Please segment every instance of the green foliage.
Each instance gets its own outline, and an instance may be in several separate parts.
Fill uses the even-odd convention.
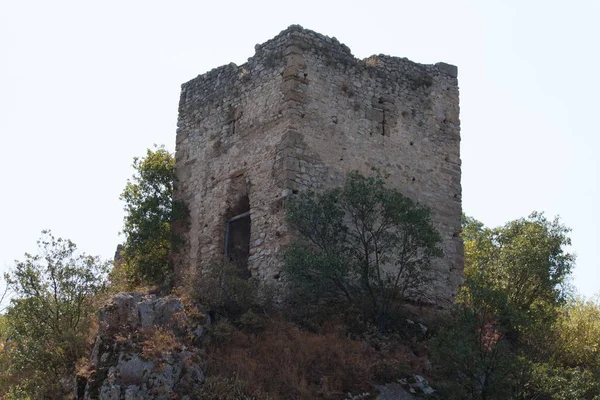
[[[530,392],[543,395],[553,399],[600,399],[600,304],[596,301],[574,297],[558,309],[558,317],[551,330],[545,331],[543,335],[545,339],[549,354],[546,360],[532,364],[530,384]]]
[[[600,303],[596,300],[586,300],[577,297],[572,299],[562,308],[557,322],[555,326],[557,333],[557,347],[555,353],[554,359],[561,364],[570,367],[579,367],[589,369],[600,376]]]
[[[318,302],[342,303],[356,307],[383,326],[399,304],[409,296],[424,295],[424,290],[429,279],[429,266],[433,258],[442,256],[439,234],[432,224],[429,209],[412,201],[396,190],[386,187],[384,179],[379,175],[365,177],[356,172],[350,172],[343,187],[329,190],[319,194],[311,192],[302,194],[286,203],[288,221],[297,229],[302,237],[284,253],[285,271],[296,293],[302,293],[305,298]]]
[[[443,374],[449,377],[448,399],[503,399],[510,398],[511,383],[510,376],[519,369],[519,360],[511,350],[509,343],[505,339],[504,329],[497,319],[495,307],[489,305],[494,302],[489,300],[497,294],[480,287],[463,293],[462,301],[456,304],[444,320],[433,340],[433,360]]]
[[[228,320],[248,331],[260,331],[266,323],[263,315],[273,309],[273,297],[272,288],[264,284],[260,286],[257,278],[246,278],[244,274],[240,272],[239,267],[231,263],[216,263],[209,266],[202,272],[202,276],[192,281],[187,290],[192,293],[185,294],[199,304],[204,312],[210,313],[219,320]]]
[[[597,303],[567,296],[568,283],[575,257],[564,250],[570,243],[567,229],[557,218],[551,221],[539,213],[533,213],[527,218],[521,218],[494,229],[487,228],[480,222],[468,217],[463,217],[463,237],[465,244],[465,282],[450,316],[434,341],[434,354],[438,367],[452,378],[454,392],[470,398],[517,398],[596,399],[600,388],[597,383],[600,376],[600,309]]]
[[[175,165],[175,158],[163,147],[155,147],[154,151],[148,148],[146,158],[134,158],[133,167],[136,172],[126,186],[120,197],[125,203],[125,214],[123,232],[126,238],[123,254],[125,262],[121,267],[130,286],[164,283],[170,275],[170,256],[173,245],[178,243],[178,239],[171,234],[171,223],[175,221],[184,221],[187,214],[184,203],[172,200]]]
[[[16,266],[6,278],[14,294],[3,320],[2,333],[3,350],[0,356],[0,379],[7,382],[6,389],[19,398],[24,398],[19,393],[36,398],[57,398],[64,389],[60,385],[60,378],[72,371],[74,362],[84,354],[90,319],[93,315],[93,296],[103,289],[106,264],[95,257],[77,253],[75,244],[69,240],[54,237],[49,231],[42,231],[42,238],[38,241],[39,255],[25,254],[25,261],[16,261]]]
[[[498,228],[490,229],[472,218],[463,218],[463,237],[465,241],[465,283],[463,295],[458,298],[466,307],[474,307],[476,303],[483,304],[490,309],[505,333],[505,338],[514,347],[513,351],[534,363],[547,362],[555,351],[553,345],[557,339],[554,326],[561,305],[565,304],[567,283],[574,264],[574,256],[566,252],[564,248],[570,245],[569,229],[560,223],[558,217],[551,221],[545,218],[543,214],[534,212],[528,217],[509,222]],[[539,332],[546,332],[543,336]]]
[[[572,368],[547,364],[539,364],[534,366],[532,380],[532,386],[531,391],[538,395],[555,400],[562,400],[583,399],[596,400],[600,399],[600,382],[598,375],[594,375],[590,370],[578,367]]]
[[[8,287],[7,283],[2,291],[0,291],[0,313],[3,313],[6,307],[6,302],[8,302],[9,296],[10,295],[9,290],[9,285]]]
[[[241,315],[239,319],[239,324],[245,331],[252,332],[259,332],[265,329],[267,322],[265,317],[257,314],[251,310],[248,311]]]
[[[563,249],[571,243],[568,235],[570,231],[556,218],[552,221],[547,220],[542,213],[533,212],[528,218],[522,218],[508,223],[501,227],[493,229],[484,228],[481,223],[470,218],[465,218],[463,222],[463,237],[465,241],[465,274],[467,279],[480,275],[493,287],[505,293],[511,306],[522,312],[544,305],[555,305],[564,300],[564,289],[574,263],[574,257]]]

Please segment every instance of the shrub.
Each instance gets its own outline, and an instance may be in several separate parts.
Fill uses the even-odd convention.
[[[260,287],[257,278],[247,278],[241,274],[237,266],[228,262],[221,263],[213,263],[193,277],[189,277],[188,283],[183,289],[184,295],[199,305],[203,311],[221,317],[236,321],[245,313],[250,310],[259,313],[272,308],[272,295],[269,287],[264,286]]]
[[[534,366],[530,392],[534,393],[538,396],[546,396],[551,399],[558,400],[584,399],[595,400],[600,399],[600,382],[597,377],[589,370],[578,367],[573,368],[552,366],[548,364],[539,364]]]
[[[449,390],[446,394],[450,399],[505,399],[510,397],[511,384],[509,377],[517,368],[517,358],[512,352],[503,334],[502,329],[494,318],[493,313],[479,312],[463,305],[457,305],[449,314],[437,333],[433,340],[433,360],[440,374],[448,378],[446,382]]]
[[[62,378],[73,373],[75,362],[85,354],[94,306],[94,296],[103,289],[106,266],[98,258],[79,253],[74,243],[69,240],[54,237],[49,231],[42,231],[42,237],[38,240],[39,254],[25,254],[25,261],[17,261],[15,267],[7,278],[7,282],[14,294],[6,313],[2,318],[3,325],[0,329],[0,384],[0,397],[4,390],[19,398],[60,398],[65,391]]]
[[[433,258],[443,256],[440,246],[441,238],[432,223],[429,209],[409,199],[396,190],[386,187],[384,179],[379,175],[365,177],[356,172],[350,172],[343,187],[329,190],[319,194],[308,192],[290,200],[286,207],[288,220],[300,234],[299,240],[288,248],[284,254],[285,272],[294,292],[304,300],[313,299],[312,304],[329,307],[333,304],[341,304],[354,307],[383,328],[402,302],[409,297],[422,298],[426,296],[426,286],[430,279],[429,268]]]

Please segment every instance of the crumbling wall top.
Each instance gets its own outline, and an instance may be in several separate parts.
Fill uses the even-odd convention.
[[[281,67],[283,58],[292,52],[309,52],[325,59],[328,65],[337,68],[353,69],[361,73],[365,71],[370,74],[388,78],[413,78],[417,75],[441,76],[457,79],[458,71],[456,66],[441,62],[434,64],[420,64],[405,58],[383,55],[373,55],[364,59],[359,59],[355,57],[347,46],[341,43],[334,37],[329,37],[304,28],[299,25],[291,25],[272,39],[255,46],[255,54],[245,63],[239,66],[233,63],[218,67],[187,82],[182,85],[182,97],[189,90],[211,92],[215,98],[219,97],[220,92],[231,90],[233,86],[241,80],[249,80],[252,76],[266,69]]]

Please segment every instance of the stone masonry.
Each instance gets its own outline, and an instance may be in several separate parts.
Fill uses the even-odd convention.
[[[244,267],[265,282],[279,282],[281,269],[280,252],[294,237],[285,220],[285,198],[309,189],[320,190],[341,185],[348,171],[357,170],[368,175],[375,168],[389,175],[388,184],[433,210],[433,219],[443,238],[444,258],[435,261],[433,282],[429,290],[433,302],[442,306],[452,300],[463,277],[463,246],[461,238],[461,182],[459,96],[456,67],[448,64],[423,65],[401,58],[380,55],[361,60],[354,57],[349,48],[332,38],[295,26],[291,26],[274,38],[255,47],[255,55],[241,66],[231,64],[214,69],[182,85],[176,145],[176,199],[185,201],[190,211],[189,226],[181,229],[185,244],[176,258],[176,278],[181,284],[190,273],[197,273],[224,256],[226,242],[248,242],[241,251]],[[247,234],[235,232],[233,218],[249,211]]]

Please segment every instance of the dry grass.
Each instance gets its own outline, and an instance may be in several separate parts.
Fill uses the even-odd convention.
[[[166,329],[160,327],[155,329],[147,330],[142,333],[144,339],[141,344],[142,347],[141,356],[148,360],[154,360],[158,359],[162,356],[181,349],[181,344],[172,332]]]
[[[220,341],[212,345],[209,354],[208,376],[242,380],[251,394],[256,393],[264,393],[275,399],[313,399],[318,398],[331,399],[342,398],[347,392],[360,393],[372,390],[373,383],[397,378],[408,367],[409,361],[408,350],[401,346],[387,348],[383,351],[377,351],[366,343],[346,338],[337,327],[332,327],[323,334],[302,331],[289,322],[278,320],[271,322],[265,331],[257,334],[249,334],[236,329],[230,330]]]

